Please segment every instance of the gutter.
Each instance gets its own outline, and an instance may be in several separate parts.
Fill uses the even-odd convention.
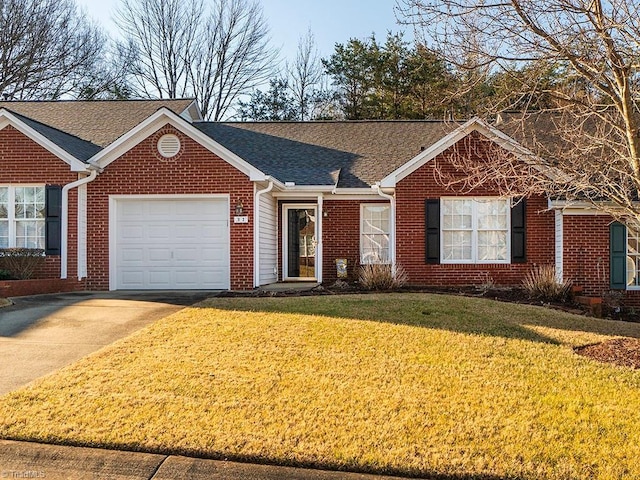
[[[395,273],[396,259],[396,203],[395,194],[393,195],[387,194],[383,192],[379,184],[371,185],[372,190],[373,190],[381,197],[385,199],[389,200],[391,209],[390,216],[390,240],[389,244],[390,254],[390,258],[392,266],[392,269]]]
[[[66,185],[62,188],[62,210],[61,214],[62,218],[61,227],[61,272],[60,279],[67,279],[68,260],[68,193],[70,190],[93,181],[97,177],[98,171],[92,164],[89,168],[92,168],[89,176],[83,178]],[[86,238],[84,240],[86,243]]]
[[[268,175],[266,178],[269,182],[268,186],[265,188],[256,192],[254,196],[254,270],[254,288],[260,287],[260,270],[259,266],[260,240],[259,233],[260,235],[260,196],[271,191],[274,186],[274,181]]]

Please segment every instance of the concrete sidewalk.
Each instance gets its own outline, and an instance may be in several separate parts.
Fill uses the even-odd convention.
[[[50,480],[74,479],[144,480],[272,480],[280,479],[301,480],[400,480],[400,477],[393,477],[263,465],[201,459],[187,457],[76,447],[49,445],[34,443],[0,440],[0,479],[11,479],[40,478]]]

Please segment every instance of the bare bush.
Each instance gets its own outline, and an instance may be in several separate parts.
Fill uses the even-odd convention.
[[[540,265],[533,268],[525,277],[522,283],[524,289],[530,297],[548,301],[562,301],[566,300],[570,292],[572,284],[570,280],[558,282],[556,275],[555,267],[551,265]]]
[[[14,277],[18,279],[29,279],[37,268],[44,262],[44,250],[40,249],[14,248],[8,248],[6,249],[0,249],[0,267],[4,270],[8,271]]]
[[[393,266],[389,264],[365,264],[360,267],[359,274],[359,282],[362,287],[368,290],[391,290],[399,288],[405,285],[408,279],[408,276],[404,268],[400,265]]]

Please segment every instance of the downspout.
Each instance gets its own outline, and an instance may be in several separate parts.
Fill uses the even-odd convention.
[[[68,194],[69,190],[76,188],[84,184],[86,184],[94,180],[99,172],[93,168],[88,176],[73,182],[66,185],[62,188],[61,223],[61,279],[67,279],[68,245]]]
[[[376,192],[380,196],[385,199],[389,200],[390,204],[390,236],[391,238],[389,243],[391,262],[393,271],[395,271],[396,259],[396,202],[395,195],[390,195],[383,192],[379,185],[373,185],[372,187]]]
[[[254,196],[254,273],[254,288],[260,287],[260,273],[259,264],[260,242],[259,233],[260,235],[260,196],[271,191],[273,189],[274,183],[268,175],[267,178],[270,181],[267,187],[256,192]]]

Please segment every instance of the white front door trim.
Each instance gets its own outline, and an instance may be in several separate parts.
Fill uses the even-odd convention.
[[[284,203],[282,206],[282,257],[283,264],[282,269],[282,277],[283,281],[291,280],[298,281],[318,281],[319,272],[321,268],[318,264],[318,248],[321,244],[319,240],[318,220],[319,212],[318,205],[313,203]],[[315,225],[316,249],[315,254],[314,266],[315,277],[288,277],[288,211],[297,209],[314,209],[316,218]]]

